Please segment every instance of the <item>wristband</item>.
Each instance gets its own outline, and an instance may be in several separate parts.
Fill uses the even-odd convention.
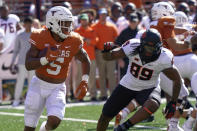
[[[89,76],[90,75],[85,74],[82,76],[82,81],[86,81],[88,84]]]
[[[41,65],[43,65],[43,66],[49,63],[46,57],[41,57],[40,60]]]

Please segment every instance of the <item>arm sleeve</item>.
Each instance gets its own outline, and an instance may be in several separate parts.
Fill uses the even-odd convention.
[[[133,55],[133,53],[135,50],[140,44],[140,40],[138,39],[131,39],[127,41],[122,45],[123,46],[121,47],[128,58],[130,56]]]
[[[174,65],[174,57],[171,51],[170,51],[166,49],[166,50],[162,55],[162,57],[161,66],[163,70],[169,68],[173,67]]]

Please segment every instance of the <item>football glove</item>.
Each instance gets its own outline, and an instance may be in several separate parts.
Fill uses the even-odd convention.
[[[172,101],[171,101],[166,105],[165,112],[165,118],[168,119],[172,117],[173,117],[174,114],[176,110],[176,102]]]
[[[77,99],[80,100],[84,98],[87,92],[87,89],[88,85],[87,81],[81,81],[80,85],[78,86],[74,94]]]
[[[117,47],[113,42],[107,42],[105,43],[104,44],[104,51],[103,49],[102,53],[108,52],[113,49]]]

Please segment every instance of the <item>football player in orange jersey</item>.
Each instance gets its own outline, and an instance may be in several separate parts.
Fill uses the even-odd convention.
[[[80,36],[73,32],[72,31],[72,25],[73,17],[71,12],[67,8],[60,6],[55,6],[48,11],[46,15],[46,27],[44,28],[33,31],[30,38],[31,47],[26,55],[26,61],[25,65],[28,70],[36,70],[36,74],[33,78],[30,84],[30,88],[28,89],[27,96],[25,102],[24,121],[25,119],[25,131],[34,131],[36,127],[44,107],[46,107],[47,111],[47,121],[43,122],[40,128],[40,131],[44,131],[53,130],[57,128],[64,116],[65,112],[65,106],[66,102],[65,97],[66,91],[65,86],[65,82],[67,75],[69,64],[73,56],[74,56],[82,62],[83,73],[82,80],[75,92],[75,97],[78,99],[82,99],[86,94],[87,90],[87,86],[89,77],[90,63],[89,57],[83,48],[83,42]]]

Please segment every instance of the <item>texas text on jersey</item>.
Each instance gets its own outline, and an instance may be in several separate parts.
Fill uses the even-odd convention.
[[[82,47],[83,42],[78,34],[72,32],[71,35],[62,42],[57,42],[53,39],[49,30],[45,28],[43,29],[35,30],[32,34],[30,38],[30,43],[36,46],[39,50],[43,50],[44,48],[51,47],[56,47],[61,51],[60,55],[61,54],[55,61],[40,68],[36,69],[36,74],[40,74],[48,77],[58,79],[62,79],[60,80],[66,79],[67,75],[68,67],[69,67],[69,63],[72,59],[72,58]]]

